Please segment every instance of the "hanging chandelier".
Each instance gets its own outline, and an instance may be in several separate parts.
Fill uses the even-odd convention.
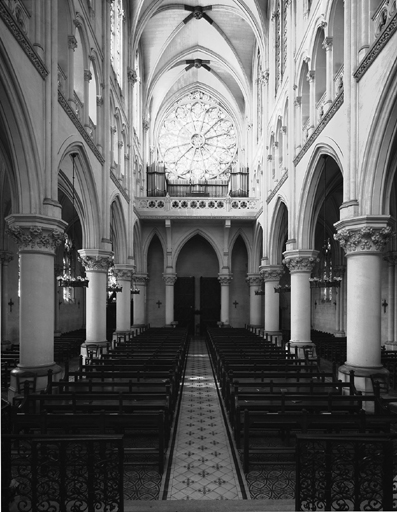
[[[74,222],[75,206],[75,159],[78,153],[71,153],[71,157],[73,162],[72,185],[72,234],[70,238],[67,234],[65,240],[63,274],[57,277],[58,285],[60,287],[74,288],[77,287],[88,287],[89,282],[87,278],[76,274],[76,266],[77,252],[75,246]]]
[[[334,275],[332,256],[332,248],[330,238],[326,236],[326,208],[325,204],[326,200],[326,166],[327,156],[324,154],[324,187],[323,210],[323,235],[322,258],[320,258],[315,275],[309,278],[311,288],[335,288],[339,287],[342,280],[342,278]]]
[[[119,283],[115,274],[114,273],[114,261],[112,261],[112,263],[108,271],[108,275],[107,292],[111,294],[112,293],[117,293],[121,292],[123,288]]]
[[[131,294],[139,294],[140,292],[140,291],[137,287],[135,282],[133,279],[133,283],[131,289]]]

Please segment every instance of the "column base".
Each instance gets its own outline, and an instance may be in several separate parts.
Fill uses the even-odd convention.
[[[45,390],[48,383],[48,370],[52,370],[52,381],[55,382],[59,381],[63,375],[63,369],[55,363],[39,367],[30,367],[26,366],[22,367],[19,366],[13,369],[10,374],[10,383],[7,398],[12,404],[14,397],[23,396],[23,384],[24,380],[32,380],[36,379],[36,388],[35,392],[39,392]],[[19,390],[18,387],[18,382],[19,384]]]
[[[385,350],[392,351],[397,351],[397,341],[388,341],[384,343]]]
[[[88,351],[92,346],[96,346],[98,347],[98,351],[97,352],[98,356],[102,353],[107,354],[110,343],[106,340],[107,341],[95,342],[87,342],[87,341],[82,344],[80,348],[80,354],[83,358],[83,364],[85,364],[85,360],[87,357],[87,348],[88,346]]]
[[[361,391],[363,395],[373,395],[373,388],[370,376],[372,374],[382,374],[386,376],[390,373],[388,370],[382,366],[368,367],[360,367],[344,364],[338,368],[338,379],[342,380],[342,382],[349,382],[350,378],[350,372],[354,371],[354,384],[357,391]],[[374,413],[374,402],[363,402],[363,409],[367,412]]]
[[[316,345],[311,340],[305,341],[290,340],[286,345],[286,349],[290,352],[295,354],[298,359],[305,359],[306,357],[311,358],[317,358],[316,349]]]

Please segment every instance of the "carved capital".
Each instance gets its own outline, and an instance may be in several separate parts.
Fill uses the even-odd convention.
[[[115,267],[112,272],[115,278],[118,280],[130,281],[132,277],[133,273],[133,271],[129,269],[115,268],[117,267]]]
[[[149,120],[145,119],[143,121],[143,128],[145,131],[149,130],[150,126]]]
[[[313,82],[315,77],[315,71],[313,70],[311,70],[307,73],[306,78],[308,82]]]
[[[248,274],[246,280],[247,284],[250,286],[254,286],[256,287],[261,286],[262,282],[262,279],[260,274]]]
[[[92,80],[92,73],[89,69],[85,69],[84,72],[84,80],[88,82]]]
[[[54,253],[57,247],[61,246],[65,240],[64,228],[66,223],[52,219],[47,222],[40,222],[40,219],[34,218],[29,222],[29,216],[20,219],[18,215],[7,217],[8,227],[6,233],[12,237],[20,250],[38,250],[46,252]]]
[[[149,278],[147,274],[134,274],[134,281],[137,286],[146,286],[147,282]]]
[[[2,264],[6,264],[10,263],[13,259],[13,253],[10,252],[5,250],[0,250],[0,263]]]
[[[163,279],[167,287],[168,286],[173,286],[175,283],[177,279],[177,275],[175,274],[163,274]]]
[[[319,251],[286,251],[284,254],[284,258],[283,262],[287,267],[291,273],[300,272],[304,272],[311,273],[316,265],[319,261],[317,257]]]
[[[267,282],[268,281],[276,281],[278,282],[285,271],[283,267],[281,266],[261,266],[260,269],[260,273],[262,277],[263,281]]]
[[[333,45],[333,37],[325,37],[325,38],[322,44],[322,48],[326,50],[325,51],[330,51]]]
[[[227,274],[223,275],[218,274],[218,279],[222,287],[223,286],[229,286],[231,281],[233,278],[234,277],[230,274],[226,275]]]
[[[69,35],[68,38],[68,48],[73,50],[74,51],[77,47],[77,40],[75,36],[73,35]]]
[[[138,81],[137,73],[135,69],[129,68],[128,67],[127,73],[127,77],[129,82],[133,85]]]
[[[341,229],[338,233],[334,235],[334,239],[338,241],[340,245],[344,250],[346,254],[349,254],[359,252],[382,252],[384,249],[393,233],[390,226],[378,227],[368,225],[357,229]]]
[[[297,107],[300,107],[301,106],[302,98],[301,96],[297,96],[294,101],[294,105]]]
[[[96,99],[97,105],[98,107],[102,107],[104,102],[103,97],[101,96],[97,96]]]
[[[267,68],[265,71],[261,71],[260,75],[258,77],[258,82],[263,85],[267,85],[269,80],[269,71]]]
[[[113,257],[112,253],[105,251],[85,250],[83,249],[78,251],[80,256],[79,258],[87,273],[88,272],[100,272],[107,273],[109,268],[113,265]]]

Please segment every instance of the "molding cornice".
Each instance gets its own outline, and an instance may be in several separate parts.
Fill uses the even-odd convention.
[[[113,182],[116,186],[125,199],[127,203],[130,203],[130,198],[126,191],[121,184],[117,178],[112,170],[110,172],[110,176]]]
[[[325,114],[317,126],[296,157],[293,162],[295,166],[298,164],[315,140],[323,130],[344,102],[344,92],[342,91],[336,98],[332,104],[330,108]]]
[[[44,63],[35,50],[32,44],[19,26],[11,11],[5,2],[0,1],[0,16],[23,50],[44,81],[49,73]]]
[[[397,10],[396,12],[387,25],[373,44],[353,74],[353,76],[358,83],[374,61],[391,38],[397,29]]]
[[[58,92],[58,101],[79,132],[98,160],[103,166],[105,160],[93,141],[90,137],[86,131],[78,118],[63,95],[59,89]]]

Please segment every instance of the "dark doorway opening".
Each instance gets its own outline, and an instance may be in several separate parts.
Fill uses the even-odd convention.
[[[188,277],[178,277],[174,286],[174,320],[178,322],[178,327],[185,327],[188,329],[188,333],[192,335],[194,334],[194,321],[195,299],[195,278],[192,276]]]
[[[200,277],[200,330],[201,335],[205,334],[206,327],[216,327],[218,322],[220,321],[221,299],[220,284],[217,277]]]

